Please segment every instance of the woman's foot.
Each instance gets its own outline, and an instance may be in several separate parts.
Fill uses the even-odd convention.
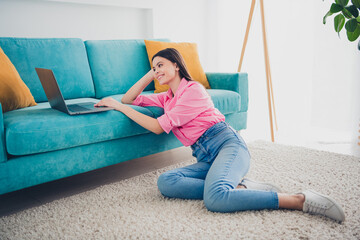
[[[282,190],[278,187],[275,185],[269,183],[261,182],[254,181],[247,178],[244,178],[240,183],[237,188],[243,188],[255,190],[259,190],[277,192],[282,192]]]
[[[337,221],[341,222],[345,220],[345,215],[340,205],[333,200],[329,197],[316,192],[312,190],[307,190],[301,193],[305,196],[305,200],[302,211],[308,213],[312,214],[316,214],[325,216]]]

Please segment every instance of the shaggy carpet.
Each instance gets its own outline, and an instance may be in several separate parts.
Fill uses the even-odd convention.
[[[360,180],[360,159],[355,157],[298,147],[275,144],[261,141],[248,144],[253,161],[248,176],[253,179],[275,183],[285,191],[291,193],[296,193],[309,188],[331,196],[343,206],[347,219],[341,224],[320,216],[310,215],[299,211],[279,210],[250,211],[222,214],[207,211],[202,201],[194,200],[181,200],[164,198],[159,192],[156,185],[158,176],[164,171],[193,163],[195,159],[189,158],[186,162],[118,182],[102,186],[92,190],[61,199],[8,216],[0,218],[0,239],[360,239]]]

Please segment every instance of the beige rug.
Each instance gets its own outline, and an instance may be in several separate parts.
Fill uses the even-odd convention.
[[[156,183],[158,175],[166,170],[192,163],[193,159],[181,164],[97,188],[93,190],[59,200],[12,215],[0,218],[0,239],[360,239],[360,159],[355,157],[295,147],[280,145],[261,141],[249,144],[249,148],[252,155],[252,165],[248,177],[259,180],[275,183],[288,192],[295,193],[308,188],[330,195],[343,206],[346,216],[345,222],[340,224],[322,217],[305,214],[301,212],[281,210],[275,211],[251,211],[226,214],[208,212],[201,201],[168,199],[161,196],[157,189]]]

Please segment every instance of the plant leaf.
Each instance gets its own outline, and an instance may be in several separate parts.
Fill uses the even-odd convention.
[[[348,4],[349,0],[335,0],[336,3],[344,7]]]
[[[339,33],[343,27],[345,23],[345,18],[342,14],[338,14],[334,19],[334,26],[335,30],[338,34],[339,38],[340,36],[340,34]]]
[[[356,29],[358,25],[357,20],[355,18],[351,18],[353,19],[348,20],[346,24],[345,25],[346,30],[349,32],[354,32]]]
[[[347,34],[348,40],[352,42],[356,40],[360,35],[360,24],[358,24],[356,30],[353,32],[348,32],[347,30]]]
[[[323,24],[326,24],[326,18],[332,15],[333,13],[332,14],[330,10],[323,18]]]
[[[343,8],[342,12],[345,17],[349,19],[351,19],[353,17],[351,13],[345,8]]]
[[[353,16],[356,18],[359,16],[359,12],[357,8],[353,5],[349,5],[351,6],[346,7],[346,11],[347,9],[352,15]]]
[[[344,7],[338,4],[334,3],[331,5],[330,12],[332,13],[336,13],[341,11],[345,8]]]
[[[351,0],[352,4],[356,6],[358,8],[360,8],[360,0]]]

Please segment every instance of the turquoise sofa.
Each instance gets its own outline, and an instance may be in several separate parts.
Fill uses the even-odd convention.
[[[168,150],[182,146],[172,133],[156,135],[137,124],[118,111],[110,111],[101,113],[71,116],[51,108],[35,71],[35,67],[48,68],[53,70],[67,103],[77,103],[91,100],[96,102],[108,95],[120,101],[125,92],[150,69],[146,48],[143,40],[95,40],[87,41],[71,38],[52,38],[46,39],[24,38],[0,38],[0,46],[19,72],[22,79],[29,88],[37,104],[39,105],[2,113],[0,103],[0,195],[9,192],[104,167],[144,156]],[[208,90],[216,107],[226,116],[226,121],[237,130],[246,128],[248,104],[248,79],[246,73],[206,73],[211,89]],[[151,117],[160,117],[163,113],[162,108],[131,106],[137,110]],[[145,89],[143,94],[153,94],[155,85],[151,84]]]

